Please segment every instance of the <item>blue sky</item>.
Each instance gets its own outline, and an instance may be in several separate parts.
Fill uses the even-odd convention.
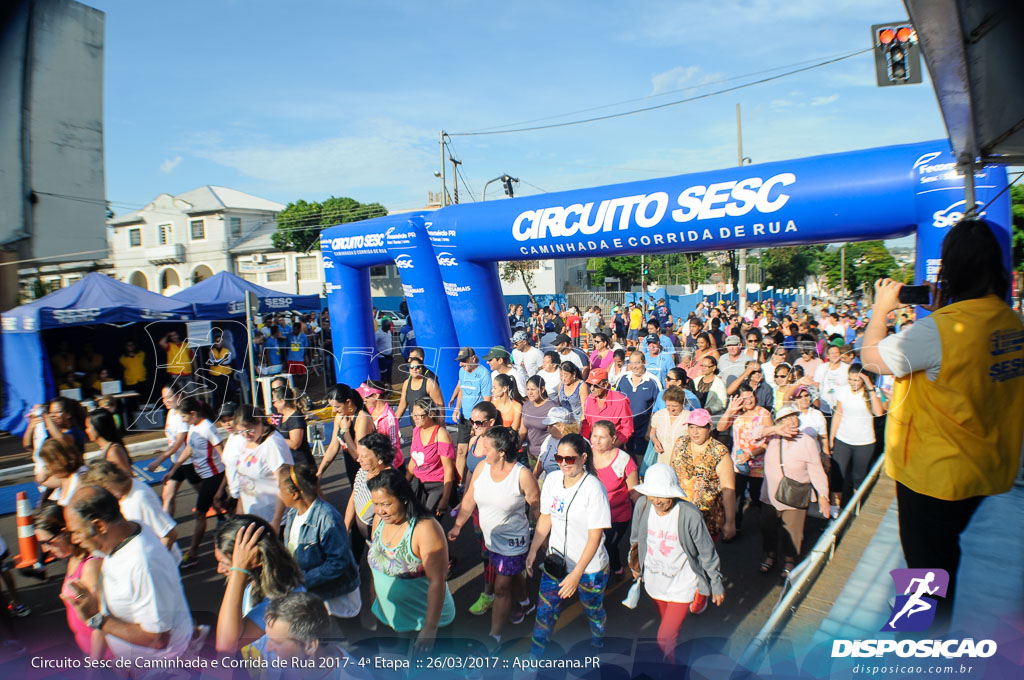
[[[680,99],[776,73],[748,74],[814,61],[870,47],[870,25],[907,16],[899,0],[736,0],[653,2],[365,2],[230,0],[151,2],[104,0],[87,3],[106,12],[105,114],[107,193],[118,214],[140,207],[161,192],[179,193],[207,184],[223,185],[282,202],[345,195],[398,210],[424,206],[428,190],[438,191],[438,131],[471,131],[642,98],[639,102],[556,119],[560,121]],[[713,169],[736,164],[736,102],[743,110],[744,152],[754,163],[946,137],[930,81],[914,86],[877,88],[870,52],[839,63],[704,100],[604,122],[535,132],[452,139],[466,179],[478,200],[485,181],[506,172],[522,179],[520,194],[562,190]]]

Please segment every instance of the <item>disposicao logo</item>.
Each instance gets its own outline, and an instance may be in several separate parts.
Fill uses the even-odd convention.
[[[942,569],[914,569],[905,568],[892,570],[890,575],[895,585],[897,594],[888,619],[881,632],[919,632],[927,629],[933,624],[939,598],[946,598],[949,585],[949,573]],[[831,657],[880,657],[891,652],[900,657],[914,657],[921,658],[934,657],[954,658],[958,657],[985,658],[993,656],[997,650],[997,644],[992,640],[965,639],[926,639],[922,640],[900,639],[833,640]]]
[[[938,601],[936,597],[946,597],[949,580],[949,575],[944,569],[894,569],[890,573],[895,584],[897,594],[890,619],[881,630],[890,631],[916,632],[925,630],[932,625]]]

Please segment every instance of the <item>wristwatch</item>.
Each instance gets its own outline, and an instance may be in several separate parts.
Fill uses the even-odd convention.
[[[87,626],[91,629],[96,630],[100,630],[107,617],[101,612],[98,612],[87,620]]]

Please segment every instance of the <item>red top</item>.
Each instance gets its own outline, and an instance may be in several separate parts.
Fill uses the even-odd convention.
[[[572,338],[578,338],[580,335],[580,331],[582,323],[582,318],[577,315],[570,315],[566,317],[566,326],[568,330],[568,335]]]
[[[620,449],[611,465],[603,468],[597,468],[596,472],[598,477],[607,490],[612,522],[622,522],[631,520],[633,509],[626,480],[632,472],[637,470],[637,466],[630,456]]]
[[[585,438],[589,438],[593,424],[601,420],[608,420],[615,424],[619,444],[624,444],[634,432],[631,410],[628,397],[622,393],[609,390],[606,395],[602,406],[592,392],[583,403],[583,421],[581,425],[581,433]]]

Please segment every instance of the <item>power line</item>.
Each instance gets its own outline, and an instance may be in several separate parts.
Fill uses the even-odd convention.
[[[75,252],[41,257],[31,258],[21,260],[5,262],[0,262],[0,266],[4,266],[21,264],[40,261],[83,255],[101,253],[108,253],[106,249],[94,250]]]
[[[875,48],[868,48],[859,51],[823,61],[804,67],[754,81],[687,98],[617,113],[566,122],[503,130],[494,130],[478,132],[447,133],[451,136],[479,136],[504,134],[533,131],[571,126],[617,118],[669,107],[739,90],[780,79],[799,73],[811,70],[842,61],[870,51]]]
[[[846,52],[822,56],[782,65],[745,74],[707,81],[699,84],[658,93],[619,101],[564,113],[499,125],[470,132],[485,132],[502,128],[522,125],[574,115],[647,100],[695,90],[705,86],[715,85],[795,67],[825,59],[842,56],[852,56],[848,50]],[[861,51],[851,53],[856,55]]]

